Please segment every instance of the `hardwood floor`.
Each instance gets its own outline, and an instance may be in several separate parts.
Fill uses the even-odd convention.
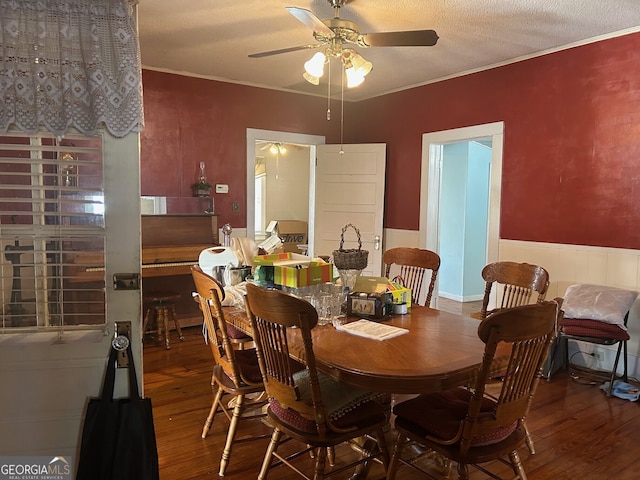
[[[558,371],[549,382],[542,380],[528,418],[528,425],[533,437],[537,453],[531,456],[525,447],[519,452],[529,479],[536,480],[584,479],[640,479],[640,457],[636,443],[640,426],[640,409],[638,403],[607,396],[595,385],[584,385],[571,380],[565,371]],[[160,480],[183,480],[216,478],[228,421],[222,414],[217,416],[207,438],[201,439],[201,431],[212,401],[210,382],[212,358],[209,346],[205,345],[199,326],[184,329],[185,341],[180,342],[172,331],[171,349],[167,351],[163,346],[144,344],[144,373],[145,395],[152,399],[160,466]],[[261,439],[235,445],[225,478],[242,480],[256,477],[269,439]],[[269,428],[260,421],[240,422],[239,437],[271,432]],[[438,308],[469,313],[479,310],[479,304],[459,304],[441,299]],[[297,479],[289,468],[279,467],[271,472],[269,479]],[[405,480],[423,478],[407,467],[400,467],[396,479]],[[336,451],[337,462],[356,454],[345,445]],[[368,478],[382,478],[381,467],[374,465]],[[493,470],[510,479],[510,470],[497,464]],[[487,478],[483,473],[472,470],[471,479]],[[333,478],[349,478],[347,474]],[[456,478],[453,471],[449,478]]]

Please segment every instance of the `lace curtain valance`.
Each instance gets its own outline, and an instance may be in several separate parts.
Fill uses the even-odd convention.
[[[0,0],[0,132],[6,132],[12,125],[30,134],[43,127],[61,137],[72,127],[87,135],[94,134],[101,123],[113,136],[122,137],[132,131],[140,131],[143,127],[142,83],[139,47],[134,14],[137,0]]]

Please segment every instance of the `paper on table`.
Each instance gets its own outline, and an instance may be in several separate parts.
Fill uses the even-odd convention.
[[[370,321],[365,319],[362,319],[357,321],[349,323],[336,327],[336,330],[344,331],[353,334],[376,340],[385,340],[408,333],[409,330],[385,324]]]

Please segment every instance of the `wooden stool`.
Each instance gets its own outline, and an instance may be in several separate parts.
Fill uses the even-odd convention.
[[[162,341],[163,334],[166,347],[166,349],[170,349],[169,328],[169,320],[172,319],[175,325],[180,340],[183,341],[184,339],[175,310],[175,302],[182,297],[180,293],[168,291],[166,292],[153,292],[144,295],[144,303],[146,307],[143,326],[143,336],[148,333],[156,333],[159,340]],[[152,326],[152,330],[147,331],[150,321]]]

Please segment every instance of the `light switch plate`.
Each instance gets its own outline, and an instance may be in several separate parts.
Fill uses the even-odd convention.
[[[227,184],[216,184],[215,187],[215,193],[227,193],[229,192],[229,188]]]

